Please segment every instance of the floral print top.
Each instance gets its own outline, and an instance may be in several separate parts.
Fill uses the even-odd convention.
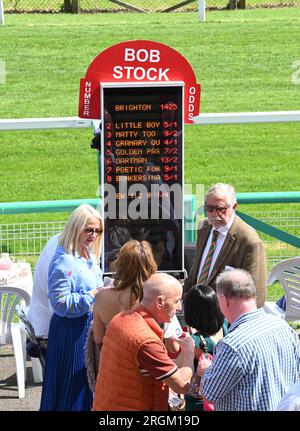
[[[88,312],[94,301],[94,297],[89,293],[94,289],[103,286],[103,275],[99,265],[91,256],[88,260],[78,255],[77,253],[71,254],[66,253],[63,247],[58,247],[50,263],[48,275],[48,296],[50,303],[56,314],[62,317],[66,317],[73,318],[81,316]]]

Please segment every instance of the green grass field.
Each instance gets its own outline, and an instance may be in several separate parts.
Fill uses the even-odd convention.
[[[207,22],[200,24],[196,13],[168,14],[44,15],[6,15],[6,26],[0,28],[0,57],[6,68],[6,84],[0,86],[0,118],[52,117],[77,115],[79,81],[94,57],[104,49],[121,41],[133,39],[148,39],[168,44],[184,55],[194,68],[198,81],[202,86],[201,112],[231,112],[297,110],[300,104],[300,85],[294,85],[291,80],[293,62],[300,59],[299,29],[300,8],[207,13]],[[217,181],[233,182],[239,192],[262,191],[291,191],[299,189],[299,123],[271,125],[185,126],[185,183],[208,185]],[[93,133],[88,130],[4,132],[0,135],[1,160],[0,164],[1,186],[0,201],[17,201],[82,198],[95,197],[98,183],[96,155],[88,146]]]
[[[133,39],[148,39],[168,44],[184,55],[194,68],[198,81],[202,86],[201,112],[230,112],[299,110],[300,86],[292,84],[293,62],[300,60],[299,28],[300,8],[215,12],[207,12],[207,22],[199,23],[197,13],[165,14],[24,15],[6,15],[6,25],[0,28],[0,60],[6,71],[6,83],[0,86],[0,118],[15,118],[73,116],[77,114],[79,81],[94,57],[106,48],[121,41]],[[262,191],[288,191],[299,190],[298,172],[300,123],[288,124],[209,126],[185,126],[185,183],[207,185],[219,181],[233,182],[239,192]],[[0,136],[0,172],[1,178],[0,201],[18,201],[83,198],[95,197],[98,183],[96,153],[88,148],[93,133],[89,130],[2,132]]]
[[[197,13],[158,14],[6,15],[6,25],[0,28],[0,65],[5,65],[6,82],[0,85],[0,118],[56,117],[77,115],[79,84],[93,58],[109,46],[125,40],[146,39],[164,43],[179,51],[191,64],[202,87],[201,112],[237,112],[300,110],[300,86],[292,83],[293,63],[300,60],[300,8],[283,8],[236,11],[208,11],[206,23],[199,23]],[[218,181],[234,183],[238,192],[271,191],[290,191],[299,190],[300,147],[299,143],[300,123],[214,126],[187,125],[185,129],[185,182],[189,184],[204,184],[204,188]],[[96,197],[98,182],[96,152],[90,149],[92,130],[44,130],[44,131],[0,132],[0,202],[89,198]],[[61,219],[61,214],[38,214],[29,216],[0,216],[0,223],[15,221]],[[262,205],[259,209],[270,209],[270,206]]]

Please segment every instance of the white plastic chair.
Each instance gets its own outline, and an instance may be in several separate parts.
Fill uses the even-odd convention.
[[[4,287],[0,287],[0,346],[12,344],[13,345],[16,368],[16,372],[19,398],[25,398],[26,364],[26,334],[24,325],[19,322],[14,324],[12,321],[15,311],[16,306],[19,302],[24,307],[28,306],[30,301],[30,295],[24,290],[14,287]]]
[[[28,336],[30,340],[34,345],[39,346],[39,342],[35,336],[35,332],[33,327],[27,318],[26,314],[23,308],[19,305],[17,305],[16,308],[16,313],[21,321],[25,327]],[[45,362],[44,358],[41,354],[39,358],[33,357],[31,357],[32,367],[33,379],[34,383],[39,383],[43,382],[43,371],[45,367]]]
[[[284,260],[274,266],[271,271],[268,278],[268,285],[270,285],[277,281],[279,281],[283,287],[286,298],[286,309],[285,313],[277,305],[277,311],[275,309],[276,304],[274,304],[273,311],[267,310],[271,303],[266,303],[265,306],[266,311],[272,312],[275,310],[275,312],[282,313],[282,317],[287,321],[300,321],[300,256],[298,257],[292,258]]]

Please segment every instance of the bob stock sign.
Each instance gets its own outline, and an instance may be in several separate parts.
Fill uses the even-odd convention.
[[[101,96],[100,85],[103,83],[135,83],[166,83],[174,81],[184,81],[184,123],[193,123],[192,118],[199,114],[200,104],[200,85],[196,83],[195,75],[191,66],[185,58],[175,50],[166,45],[156,42],[141,40],[123,42],[112,46],[101,53],[94,59],[87,70],[85,78],[81,79],[80,87],[79,106],[78,117],[89,119],[101,119]]]

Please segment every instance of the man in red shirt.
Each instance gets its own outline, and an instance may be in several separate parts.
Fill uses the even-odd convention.
[[[177,340],[181,347],[183,359],[181,367],[177,366],[169,357],[163,341],[163,331],[158,324],[171,321],[175,314],[181,307],[182,287],[178,280],[168,274],[158,273],[151,276],[144,286],[142,303],[134,309],[116,315],[109,324],[105,335],[101,354],[99,371],[94,396],[93,410],[140,410],[147,411],[168,409],[168,393],[170,388],[177,393],[187,393],[193,372],[194,343],[191,337],[187,335]]]

